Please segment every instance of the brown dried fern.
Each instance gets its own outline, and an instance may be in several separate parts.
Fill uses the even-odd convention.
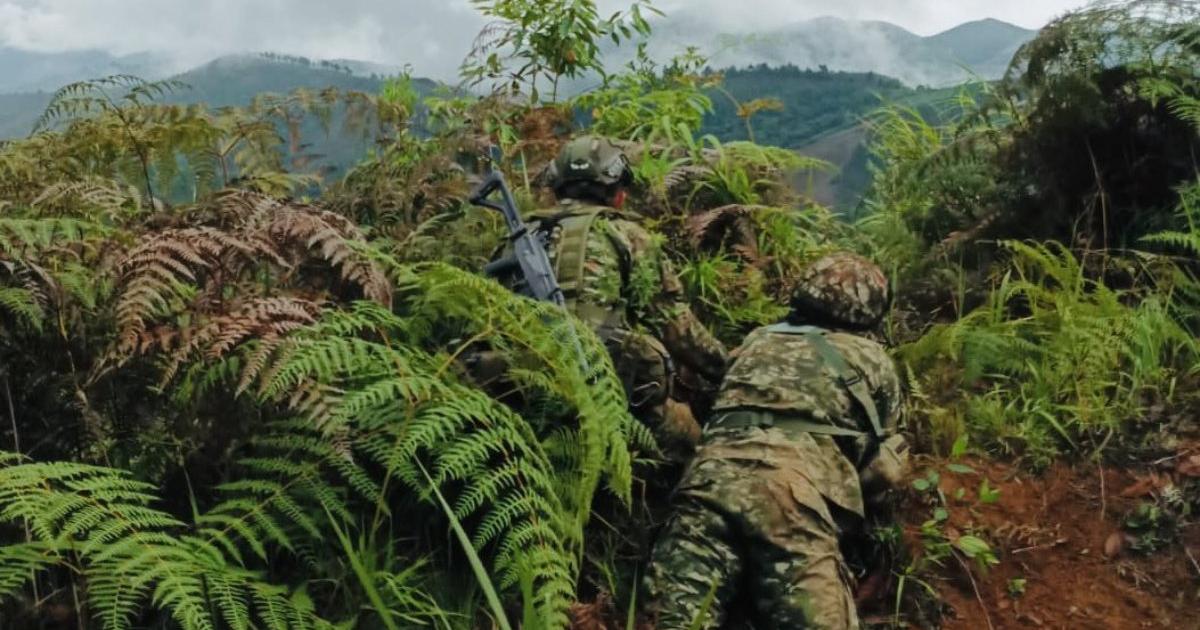
[[[249,341],[261,342],[260,352],[269,353],[289,333],[301,327],[315,323],[322,309],[319,303],[298,298],[284,297],[271,297],[251,300],[225,313],[213,316],[200,324],[179,329],[164,327],[144,333],[139,337],[137,351],[141,353],[157,350],[168,353],[161,381],[165,383],[173,379],[181,367],[195,360],[218,360],[225,357],[238,346]],[[266,360],[265,354],[259,363],[259,371]],[[248,368],[253,368],[254,360]]]
[[[178,312],[184,308],[180,302],[189,296],[188,287],[201,287],[205,282],[221,286],[249,264],[263,260],[286,267],[286,262],[275,250],[271,243],[255,236],[241,236],[212,228],[170,229],[151,235],[130,251],[120,265],[122,290],[116,306],[119,333],[118,352],[132,354],[137,352],[149,322],[157,316]]]
[[[689,217],[686,224],[686,229],[691,246],[699,250],[716,251],[724,247],[736,252],[752,264],[758,264],[762,257],[759,251],[757,233],[752,218],[753,213],[761,207],[734,204],[721,207]]]

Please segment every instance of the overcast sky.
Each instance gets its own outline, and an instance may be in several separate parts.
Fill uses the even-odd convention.
[[[450,78],[483,22],[466,0],[0,0],[0,45],[45,51],[98,48],[119,54],[147,51],[172,53],[187,65],[219,55],[247,51],[272,51],[321,58],[351,58],[400,65],[411,64],[418,75]],[[711,21],[721,31],[740,32],[770,28],[827,15],[858,19],[891,21],[920,34],[931,34],[969,20],[993,17],[1035,29],[1065,10],[1084,4],[1082,0],[659,0],[654,4],[669,13],[682,10]],[[606,12],[628,5],[629,0],[599,0]]]

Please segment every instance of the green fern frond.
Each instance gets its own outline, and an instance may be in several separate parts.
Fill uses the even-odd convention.
[[[244,629],[259,621],[270,627],[287,627],[294,620],[310,626],[314,615],[297,610],[278,597],[268,597],[273,591],[258,574],[228,562],[222,548],[187,533],[183,523],[149,505],[156,500],[151,485],[136,481],[125,471],[73,463],[25,463],[18,457],[6,453],[0,461],[0,521],[26,526],[34,541],[0,546],[0,591],[9,596],[35,572],[78,561],[86,580],[86,601],[103,627],[112,630],[131,629],[138,612],[147,604],[165,611],[185,630],[215,630],[224,624]],[[26,576],[17,583],[17,574]]]

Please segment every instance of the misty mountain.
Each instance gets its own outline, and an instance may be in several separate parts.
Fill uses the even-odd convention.
[[[299,57],[270,58],[262,55],[232,55],[219,58],[201,66],[171,77],[188,86],[166,100],[174,102],[202,102],[214,107],[245,105],[257,94],[268,93],[285,94],[299,88],[318,89],[332,87],[344,91],[378,92],[384,83],[380,77],[365,76],[345,71],[349,67],[342,62],[315,61]],[[437,85],[428,79],[413,79],[418,90],[431,92]]]
[[[345,61],[315,61],[297,57],[270,58],[260,55],[235,55],[220,58],[172,77],[187,86],[166,97],[165,101],[180,103],[205,103],[213,107],[248,104],[255,95],[266,93],[284,94],[299,88],[321,89],[326,87],[377,93],[384,83],[381,75],[388,67]],[[52,92],[48,91],[0,94],[0,139],[27,135],[51,98]],[[440,85],[429,79],[413,79],[414,88],[423,95],[432,93]],[[377,72],[374,76],[365,76],[349,70],[368,68]]]
[[[948,51],[952,58],[973,69],[982,76],[989,79],[1000,78],[1007,69],[1014,55],[1022,45],[1036,36],[1036,32],[994,19],[989,19],[966,23],[926,39],[927,44],[937,49]]]
[[[1035,36],[1036,32],[996,20],[970,22],[933,36],[923,37],[888,22],[855,21],[826,17],[799,22],[768,31],[748,33],[730,33],[713,30],[701,16],[690,16],[685,10],[669,16],[658,23],[648,45],[651,56],[660,59],[668,58],[690,46],[698,46],[700,53],[709,56],[711,67],[745,67],[765,64],[772,66],[794,65],[803,68],[826,68],[833,71],[872,72],[896,78],[911,86],[943,87],[962,83],[976,75],[985,79],[1000,79],[1017,48]]]
[[[181,69],[165,57],[149,53],[141,53],[117,57],[99,50],[91,50],[45,53],[0,46],[0,93],[12,93],[52,91],[66,84],[86,79],[119,74],[129,74],[151,79],[161,78]]]

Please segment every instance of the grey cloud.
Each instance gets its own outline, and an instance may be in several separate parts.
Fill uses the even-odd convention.
[[[183,64],[196,63],[221,54],[249,51],[270,51],[324,58],[353,58],[401,65],[410,63],[419,73],[446,78],[452,77],[484,20],[463,1],[419,0],[33,0],[0,0],[0,44],[42,51],[73,49],[98,49],[120,54],[147,51],[170,54]]]
[[[735,33],[778,28],[826,16],[857,20],[875,20],[892,22],[918,34],[929,35],[968,21],[991,17],[1029,28],[1038,28],[1054,17],[1070,9],[1086,4],[1087,0],[965,0],[799,0],[660,0],[655,5],[669,13],[683,13],[704,17],[713,27]],[[610,11],[623,5],[621,0],[602,0],[601,5]]]
[[[418,74],[450,80],[484,21],[465,0],[0,0],[0,45],[43,51],[98,49],[118,55],[146,51],[170,55],[180,65],[197,63],[222,54],[250,51],[272,51],[323,58],[352,58],[398,65],[411,64]],[[736,33],[776,27],[825,15],[856,19],[890,20],[918,33],[927,34],[970,19],[995,17],[1034,27],[1083,0],[842,0],[836,3],[825,0],[657,0],[656,5],[668,12],[698,16],[709,29]],[[628,6],[628,0],[600,0],[601,9],[612,11]]]

